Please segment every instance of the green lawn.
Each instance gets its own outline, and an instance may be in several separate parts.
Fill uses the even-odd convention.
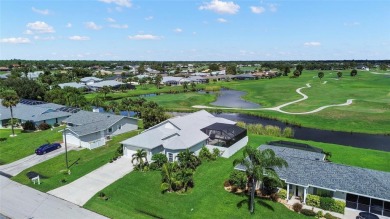
[[[56,157],[25,170],[13,178],[12,179],[18,182],[44,192],[57,188],[65,184],[61,182],[64,178],[67,184],[108,163],[110,159],[114,156],[115,152],[120,145],[119,142],[136,135],[139,131],[135,131],[126,133],[113,137],[105,146],[92,150],[85,149],[78,151],[70,151],[68,154],[71,173],[70,175],[66,174],[65,153]],[[26,173],[32,171],[36,172],[43,176],[40,185],[34,184],[26,177]]]
[[[300,90],[310,97],[307,100],[281,108],[289,112],[305,112],[313,110],[326,105],[339,104],[344,103],[349,99],[354,99],[353,105],[348,106],[334,107],[328,108],[316,113],[305,115],[290,115],[281,113],[274,111],[266,111],[258,110],[254,111],[234,110],[222,110],[225,112],[237,112],[256,115],[264,117],[273,118],[307,127],[339,131],[386,134],[390,134],[390,86],[389,88],[390,78],[388,75],[373,74],[366,71],[359,71],[357,77],[349,77],[350,71],[343,71],[343,79],[337,80],[336,71],[323,71],[325,75],[321,82],[317,76],[319,71],[310,71],[304,70],[302,75],[298,78],[280,77],[269,80],[265,79],[242,81],[237,81],[210,83],[209,85],[197,85],[197,88],[204,88],[207,86],[223,86],[228,88],[247,92],[243,99],[260,104],[263,107],[273,107],[302,98],[302,96],[296,93],[296,88],[305,87],[307,82],[311,84],[311,88],[307,88]],[[161,95],[147,98],[159,103],[169,111],[196,111],[190,106],[197,105],[208,105],[215,100],[214,96],[209,94],[205,97],[198,93],[182,93],[173,95]],[[157,89],[152,85],[147,85],[148,89],[142,89],[138,86],[137,90],[129,91],[125,93],[118,92],[109,94],[107,99],[113,99],[118,100],[125,97],[158,92],[181,91],[183,86],[168,86],[161,89]],[[96,94],[87,94],[87,99],[93,98]]]
[[[195,188],[187,194],[160,194],[160,185],[161,177],[160,172],[132,172],[103,190],[102,191],[109,197],[109,201],[104,201],[96,196],[87,202],[84,207],[112,218],[151,218],[151,215],[163,218],[251,218],[255,217],[268,218],[307,218],[289,210],[280,204],[264,200],[257,200],[260,202],[256,206],[256,211],[254,216],[250,215],[245,204],[241,209],[236,206],[239,202],[246,199],[246,197],[229,193],[224,190],[223,183],[228,177],[233,168],[232,161],[242,155],[242,150],[228,159],[220,158],[216,161],[203,163],[197,170],[194,176]],[[390,171],[390,153],[321,143],[309,142],[305,142],[314,146],[322,148],[333,153],[332,161],[336,163],[341,163],[386,171]],[[250,135],[250,144],[255,147],[268,141],[274,140],[287,139],[254,135]]]
[[[16,137],[10,137],[11,131],[10,129],[0,129],[0,138],[7,138],[6,141],[0,142],[0,165],[9,163],[25,157],[35,153],[35,149],[39,147],[39,146],[48,142],[62,142],[62,132],[58,132],[64,128],[62,127],[58,127],[51,130],[39,131],[28,133],[22,133],[20,129],[15,129]]]

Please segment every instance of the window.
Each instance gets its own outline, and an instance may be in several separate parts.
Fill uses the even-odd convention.
[[[168,160],[169,162],[173,162],[173,154],[172,153],[168,153]]]
[[[123,125],[118,125],[118,130],[121,130],[122,126]]]
[[[333,197],[333,191],[326,190],[318,188],[313,188],[313,194],[316,195],[323,197]]]
[[[112,132],[112,128],[111,126],[108,130],[109,134],[110,133]]]

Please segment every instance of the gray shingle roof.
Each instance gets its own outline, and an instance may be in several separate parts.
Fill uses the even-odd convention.
[[[315,160],[323,154],[314,155],[313,152],[304,151],[297,149],[286,148],[275,146],[263,145],[259,148],[263,150],[268,148],[274,150],[277,155],[285,159],[288,163],[288,168],[278,169],[276,170],[280,178],[286,181],[286,182],[303,186],[309,186],[325,188],[330,190],[346,192],[375,198],[390,201],[390,173],[362,168],[326,162],[322,160]],[[243,166],[237,165],[236,169],[245,170]]]
[[[108,86],[113,87],[118,86],[124,84],[124,83],[113,80],[107,80],[105,81],[97,82],[90,85],[89,85],[90,87],[101,88],[105,86]]]
[[[67,119],[63,121],[67,123],[72,123],[74,126],[67,128],[71,131],[79,136],[82,136],[100,131],[108,129],[111,126],[122,119],[126,117],[107,113],[102,113],[83,111],[82,110],[67,118]]]
[[[86,82],[93,81],[98,82],[104,80],[96,77],[83,77],[85,78],[81,78],[80,81],[86,83]]]
[[[57,84],[62,88],[66,87],[81,88],[86,87],[86,85],[82,83],[72,82],[67,83]]]

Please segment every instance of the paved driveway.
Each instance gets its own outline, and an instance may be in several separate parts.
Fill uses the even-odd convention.
[[[122,157],[121,158],[112,163],[109,163],[101,167],[71,183],[53,190],[49,191],[48,193],[81,206],[82,206],[91,198],[98,192],[122,177],[129,173],[133,170],[133,166],[130,158]]]
[[[74,204],[42,192],[33,189],[15,182],[5,177],[0,176],[0,219],[3,215],[12,218],[46,218],[67,219],[72,218],[104,219],[106,217],[80,207]]]

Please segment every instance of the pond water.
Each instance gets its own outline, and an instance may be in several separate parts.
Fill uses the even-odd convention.
[[[377,135],[371,134],[355,133],[336,131],[332,131],[316,129],[312,128],[300,127],[289,125],[279,121],[270,119],[262,118],[255,116],[233,113],[222,113],[220,114],[213,114],[216,116],[225,118],[230,120],[237,121],[242,121],[246,123],[252,123],[250,124],[259,123],[265,125],[271,125],[278,126],[282,128],[289,127],[293,128],[294,132],[294,138],[302,140],[309,140],[319,142],[330,143],[362,148],[372,149],[377,150],[386,151],[390,151],[390,135]]]
[[[246,94],[246,92],[234,90],[222,89],[219,93],[219,94],[216,101],[209,104],[216,106],[226,107],[237,108],[250,109],[254,108],[258,108],[262,107],[258,104],[243,100],[241,97]]]

